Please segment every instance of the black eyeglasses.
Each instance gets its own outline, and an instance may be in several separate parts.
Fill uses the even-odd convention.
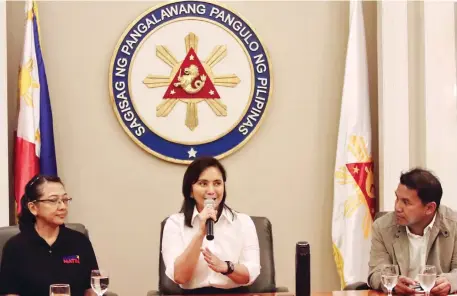
[[[68,206],[71,203],[72,199],[73,198],[67,197],[65,198],[59,198],[45,199],[41,199],[33,201],[33,203],[44,202],[42,203],[47,203],[53,206],[57,206],[61,201],[64,205]]]

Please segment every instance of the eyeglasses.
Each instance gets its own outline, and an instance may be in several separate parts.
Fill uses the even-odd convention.
[[[33,201],[33,203],[44,202],[42,203],[47,203],[51,205],[56,206],[60,203],[62,203],[66,205],[68,205],[71,203],[72,199],[73,198],[54,198],[50,199],[41,199]]]

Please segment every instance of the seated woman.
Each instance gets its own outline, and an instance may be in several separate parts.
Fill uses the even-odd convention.
[[[232,211],[225,203],[227,192],[225,187],[226,177],[226,171],[216,158],[202,157],[191,163],[184,174],[182,190],[184,199],[180,213],[171,215],[167,220],[163,230],[162,247],[162,253],[166,269],[166,275],[183,289],[191,289],[190,293],[215,293],[228,290],[249,285],[260,275],[260,263],[259,244],[255,225],[248,215]],[[205,222],[209,219],[214,220],[214,239],[210,241],[206,240],[207,227]],[[214,199],[214,209],[205,206],[205,199]]]
[[[0,294],[27,296],[49,296],[50,284],[70,284],[71,296],[95,295],[90,287],[91,270],[98,269],[96,257],[89,239],[83,234],[65,227],[64,220],[67,215],[68,206],[72,199],[67,194],[60,178],[56,177],[37,175],[29,181],[25,188],[25,193],[21,200],[22,209],[19,218],[20,233],[8,240],[4,247],[0,272]]]

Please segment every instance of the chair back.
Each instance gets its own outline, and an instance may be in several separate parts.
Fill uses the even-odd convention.
[[[12,237],[20,232],[19,228],[17,225],[13,226],[0,227],[0,266],[1,264],[3,249],[7,241]],[[83,224],[75,223],[69,223],[64,225],[69,228],[80,232],[84,234],[88,237],[88,231]]]
[[[276,292],[275,271],[274,256],[272,232],[272,226],[270,221],[265,217],[251,217],[255,225],[259,242],[260,252],[260,262],[261,268],[260,275],[252,285],[246,287],[248,293],[263,293]],[[167,218],[161,222],[161,226],[159,258],[159,294],[176,295],[183,295],[184,291],[179,286],[166,276],[165,271],[165,266],[161,252],[162,248],[162,241],[163,231]]]

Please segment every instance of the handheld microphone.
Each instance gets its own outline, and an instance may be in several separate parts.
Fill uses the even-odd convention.
[[[206,239],[209,240],[209,241],[214,239],[214,222],[212,218],[210,218],[206,220],[206,228],[207,230]],[[215,201],[211,198],[207,198],[204,200],[204,204],[205,208],[209,208],[214,209],[214,207]]]

